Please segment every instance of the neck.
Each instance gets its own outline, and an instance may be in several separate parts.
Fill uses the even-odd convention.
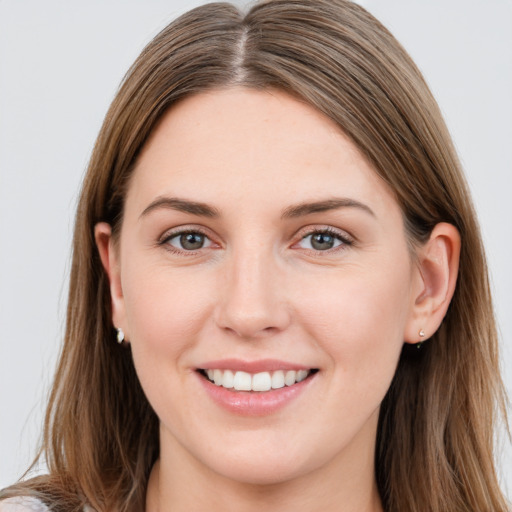
[[[180,512],[195,510],[208,510],[212,512],[258,512],[263,509],[269,512],[309,512],[313,510],[321,510],[325,512],[383,512],[375,481],[365,488],[349,489],[341,481],[336,492],[324,491],[320,485],[311,494],[311,485],[308,490],[298,481],[272,485],[256,485],[228,482],[217,488],[212,481],[204,482],[206,485],[202,487],[197,486],[197,481],[193,486],[185,484],[186,493],[183,489],[178,490],[178,485],[162,485],[164,479],[161,473],[160,462],[157,462],[152,471],[148,488],[146,512],[162,512],[169,510]]]
[[[334,460],[318,469],[282,482],[267,484],[257,484],[235,481],[206,468],[195,457],[169,456],[169,451],[162,451],[162,456],[153,467],[148,487],[146,512],[205,510],[216,512],[258,512],[263,508],[268,512],[309,512],[314,509],[326,512],[383,512],[374,474],[374,447],[359,447],[356,460],[350,453],[345,465],[338,459]],[[174,446],[173,452],[183,450],[183,447]]]

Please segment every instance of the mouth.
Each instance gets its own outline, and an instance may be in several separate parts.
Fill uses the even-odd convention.
[[[228,390],[238,392],[252,392],[261,393],[288,387],[292,387],[312,377],[319,370],[314,368],[309,369],[264,371],[256,373],[226,369],[209,368],[207,369],[197,369],[198,373],[205,379],[219,387],[222,387]]]

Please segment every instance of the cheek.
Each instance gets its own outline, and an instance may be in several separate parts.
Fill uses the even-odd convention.
[[[147,358],[158,359],[162,356],[172,356],[178,365],[184,352],[192,348],[193,340],[198,339],[197,335],[202,328],[209,313],[208,286],[199,274],[186,273],[177,269],[153,268],[142,265],[138,268],[133,265],[126,268],[126,277],[123,287],[127,321],[132,345],[135,352]]]
[[[186,429],[186,415],[182,417],[173,413],[186,407],[182,393],[174,393],[170,390],[186,389],[191,370],[188,364],[190,360],[188,356],[200,338],[200,332],[209,316],[208,287],[204,279],[194,278],[190,272],[186,275],[178,270],[146,265],[127,265],[125,282],[123,288],[128,329],[134,365],[140,382],[146,396],[159,417],[166,424],[180,425]]]
[[[381,375],[383,382],[391,381],[404,340],[404,332],[409,312],[410,283],[408,279],[400,269],[400,265],[386,267],[365,267],[364,272],[357,269],[346,269],[322,283],[317,280],[305,289],[315,290],[308,294],[302,294],[300,309],[301,321],[310,334],[330,357],[332,364],[346,376],[350,375],[351,379],[357,379],[361,382],[368,382],[368,375],[376,376]]]

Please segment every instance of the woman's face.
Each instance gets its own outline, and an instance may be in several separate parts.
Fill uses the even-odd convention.
[[[110,255],[114,324],[123,328],[132,348],[135,366],[143,388],[161,423],[161,462],[217,473],[244,482],[267,483],[283,481],[326,468],[351,467],[350,479],[372,467],[379,406],[389,386],[407,333],[419,330],[411,310],[422,285],[420,274],[410,257],[401,212],[390,190],[336,125],[310,107],[281,92],[262,92],[238,88],[196,95],[177,104],[163,119],[140,154],[127,195],[118,251]]]

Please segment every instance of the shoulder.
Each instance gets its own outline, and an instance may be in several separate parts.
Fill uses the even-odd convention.
[[[17,496],[9,498],[0,501],[0,512],[51,512],[51,509],[40,500],[34,497],[28,496]],[[84,505],[83,512],[96,512],[90,505]]]
[[[33,497],[25,496],[17,496],[9,498],[0,501],[0,512],[49,512],[50,509],[43,503],[39,500]]]

